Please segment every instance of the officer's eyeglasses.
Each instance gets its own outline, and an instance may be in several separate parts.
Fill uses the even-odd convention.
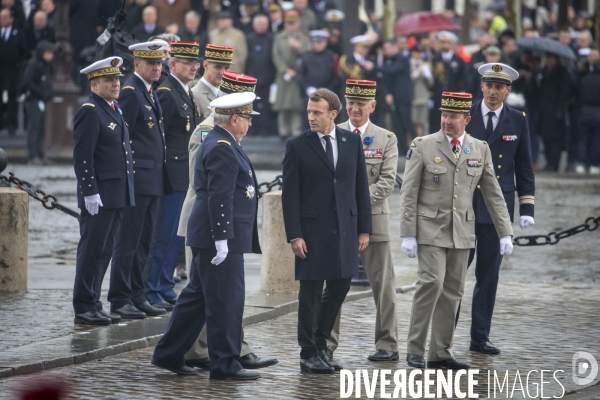
[[[185,65],[190,68],[195,66],[196,68],[200,68],[201,64],[198,62],[195,63],[191,62],[186,62],[178,60],[174,60],[177,62]]]
[[[252,121],[252,117],[246,117],[238,114],[237,113],[238,117],[245,119],[246,119],[250,122]]]

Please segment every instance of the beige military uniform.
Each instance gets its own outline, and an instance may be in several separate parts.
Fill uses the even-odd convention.
[[[414,296],[407,346],[408,354],[423,355],[430,319],[432,325],[428,361],[440,361],[453,357],[452,346],[457,308],[463,294],[469,249],[475,246],[475,214],[472,206],[474,191],[478,187],[481,191],[499,237],[512,236],[512,229],[504,198],[494,173],[491,153],[488,144],[465,134],[460,154],[460,159],[456,159],[446,135],[441,131],[431,135],[414,139],[408,152],[401,194],[401,237],[416,236],[418,244],[419,278]]]
[[[196,156],[203,137],[214,127],[214,115],[211,113],[193,132],[188,145],[190,166],[189,173],[190,184],[183,205],[178,228],[177,235],[185,237],[187,234],[187,229],[188,221],[196,199],[196,195],[194,187],[195,166]],[[197,340],[186,354],[184,358],[188,360],[205,358],[209,357],[207,346],[207,338],[206,327],[204,325]],[[185,246],[186,256],[186,268],[189,277],[192,256],[191,247]],[[249,345],[244,339],[242,330],[242,345],[240,356],[241,358],[251,352]]]
[[[370,193],[372,214],[372,233],[368,246],[360,255],[363,265],[371,286],[377,310],[375,330],[375,341],[376,349],[398,352],[397,337],[397,329],[395,276],[390,247],[390,223],[388,198],[393,192],[397,170],[398,152],[397,139],[394,134],[369,122],[363,135],[363,142],[366,137],[371,137],[373,141],[369,146],[363,144]],[[341,308],[328,341],[328,346],[333,352],[337,348],[339,340]],[[343,129],[352,130],[348,121],[337,126]]]
[[[207,119],[211,113],[210,109],[208,108],[211,102],[216,99],[216,96],[212,90],[200,79],[197,84],[190,89],[194,97],[195,104],[197,105],[198,111],[200,115],[200,119],[203,121]]]

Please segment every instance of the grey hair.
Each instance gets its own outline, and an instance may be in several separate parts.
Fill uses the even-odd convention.
[[[170,43],[173,41],[179,41],[180,39],[180,37],[178,35],[166,33],[164,33],[156,36],[152,39],[151,40],[155,39],[154,38],[166,41],[169,43]]]
[[[200,15],[196,11],[190,10],[192,11],[189,11],[185,14],[184,19],[187,20],[188,18],[195,17],[199,19],[200,19]]]
[[[218,125],[222,127],[226,126],[229,122],[232,116],[232,115],[217,114],[215,111],[214,120],[215,125]]]

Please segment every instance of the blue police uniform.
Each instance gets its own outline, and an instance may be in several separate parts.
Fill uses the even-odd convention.
[[[111,303],[111,310],[114,311],[128,304],[140,304],[146,301],[144,294],[143,269],[150,254],[152,238],[158,226],[161,202],[164,194],[172,191],[165,169],[166,149],[162,116],[162,110],[156,95],[150,93],[141,78],[135,74],[125,82],[120,94],[119,103],[123,111],[123,116],[129,127],[133,169],[135,176],[135,198],[136,206],[124,214],[121,226],[116,235],[112,253],[111,277],[108,299]],[[110,251],[106,251],[102,258],[106,264],[111,257]]]
[[[174,193],[164,197],[161,219],[152,259],[146,282],[146,297],[151,305],[164,300],[173,302],[177,296],[173,289],[175,285],[173,275],[182,246],[185,237],[176,235],[181,212],[189,184],[189,159],[188,146],[191,135],[199,121],[199,114],[191,94],[186,93],[182,85],[173,75],[169,76],[157,90],[163,112],[163,124],[165,129],[166,153],[167,161],[165,165]]]
[[[228,131],[216,125],[204,139],[196,158],[194,184],[197,197],[189,219],[186,244],[192,248],[194,258],[191,267],[190,283],[179,296],[166,333],[156,346],[154,360],[159,365],[180,368],[184,366],[184,356],[197,338],[206,321],[208,346],[211,367],[210,378],[221,379],[238,373],[242,368],[238,360],[241,348],[242,317],[244,304],[244,268],[243,253],[260,253],[257,224],[258,199],[255,193],[257,182],[253,168],[245,152]],[[216,254],[215,241],[227,240],[228,252],[226,259],[217,266],[210,263]]]
[[[494,169],[505,199],[511,220],[514,221],[515,189],[519,197],[519,212],[521,216],[534,216],[535,181],[530,146],[530,138],[526,113],[504,105],[500,114],[496,127],[488,137],[486,125],[482,112],[482,100],[474,104],[471,110],[472,119],[467,127],[467,131],[474,137],[487,142],[492,153]],[[477,187],[472,204],[476,215],[476,248],[471,250],[468,263],[470,266],[476,251],[477,257],[475,276],[476,282],[473,295],[472,313],[471,340],[478,343],[488,342],[502,258],[499,248],[499,239],[488,211],[485,205],[481,191]]]
[[[108,102],[96,94],[92,94],[75,115],[74,128],[74,167],[77,180],[77,191],[78,205],[81,210],[80,221],[80,231],[81,237],[77,247],[76,274],[73,295],[73,304],[76,315],[103,309],[100,300],[100,290],[107,266],[99,262],[106,242],[110,242],[111,231],[120,225],[124,208],[135,204],[133,169],[129,132],[118,103],[114,102],[115,109],[112,109]],[[84,197],[99,194],[102,204],[97,215],[92,215],[86,210]]]

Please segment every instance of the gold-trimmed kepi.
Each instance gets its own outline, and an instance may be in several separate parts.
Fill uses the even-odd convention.
[[[225,94],[248,92],[254,93],[256,88],[257,80],[256,78],[248,75],[236,72],[230,71],[224,71],[222,80],[219,91]]]
[[[506,84],[511,85],[514,80],[518,79],[519,73],[513,68],[505,64],[501,63],[488,63],[480,66],[478,69],[479,74],[482,75],[481,81],[486,82],[497,82]]]
[[[345,98],[355,98],[369,100],[374,100],[376,93],[376,81],[367,80],[347,79],[346,82]]]
[[[120,67],[123,63],[122,57],[108,57],[108,58],[101,60],[95,62],[89,66],[81,70],[80,69],[80,73],[87,75],[88,81],[98,77],[120,77],[124,76],[121,72]]]
[[[261,114],[253,110],[253,103],[257,97],[255,93],[249,92],[244,92],[242,93],[234,93],[225,95],[214,100],[210,103],[210,108],[214,110],[216,114],[227,115],[241,114],[258,115]]]
[[[443,92],[442,95],[441,106],[438,110],[447,111],[461,113],[469,113],[472,105],[472,96],[470,93],[462,92]]]
[[[133,44],[127,48],[133,52],[134,57],[144,59],[150,61],[160,61],[164,60],[165,56],[164,50],[170,45],[167,42],[160,40],[153,41]]]
[[[190,41],[171,41],[171,56],[173,57],[191,59],[197,60],[199,56],[199,43]]]
[[[205,50],[204,59],[208,62],[224,64],[232,64],[233,56],[233,47],[228,46],[224,46],[212,44],[207,44]]]
[[[284,14],[284,22],[287,23],[294,23],[298,22],[299,18],[299,12],[296,10],[286,10]]]

